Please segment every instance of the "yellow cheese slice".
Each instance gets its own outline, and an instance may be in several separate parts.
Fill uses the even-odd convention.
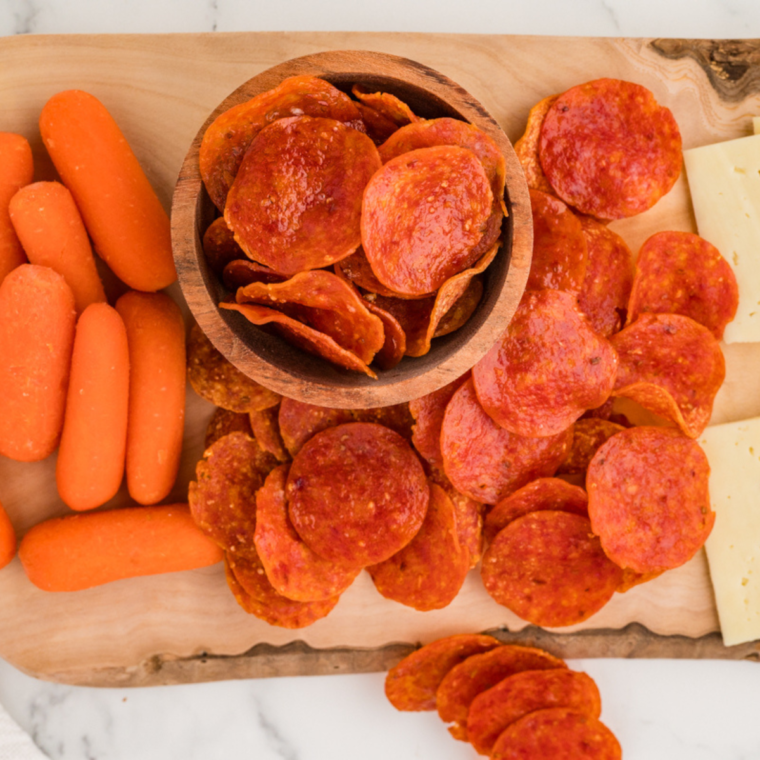
[[[728,646],[760,639],[760,418],[708,427],[704,432],[699,441],[708,458],[711,469],[709,485],[712,507],[716,513],[715,525],[706,543],[706,550],[724,642]]]
[[[755,135],[760,134],[760,116],[756,117],[753,117],[753,131]]]
[[[699,235],[718,248],[733,269],[739,286],[739,306],[735,320],[726,327],[724,338],[726,343],[760,342],[760,134],[684,151],[685,163]]]

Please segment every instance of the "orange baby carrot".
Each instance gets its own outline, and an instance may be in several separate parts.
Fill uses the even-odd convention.
[[[23,136],[12,133],[0,132],[0,283],[9,272],[27,260],[11,222],[8,211],[10,200],[20,188],[30,183],[33,176],[33,162],[31,149],[28,142]]]
[[[95,303],[86,308],[78,320],[73,349],[64,423],[56,469],[56,478],[59,496],[68,506],[77,511],[92,509],[103,504],[115,495],[121,484],[124,472],[127,430],[129,386],[129,353],[125,326],[117,311],[106,303]]]
[[[52,268],[64,277],[74,293],[77,311],[81,313],[91,303],[106,301],[102,283],[98,274],[88,236],[79,212],[69,191],[58,182],[38,182],[26,186],[17,192],[11,200],[9,207],[10,217],[17,235],[31,263]]]
[[[138,507],[73,515],[49,520],[35,526],[23,538],[19,547],[19,557],[30,581],[39,588],[48,591],[78,591],[125,578],[187,570],[208,566],[220,561],[223,555],[221,549],[202,533],[193,520],[186,504]]]
[[[15,555],[16,551],[16,538],[14,529],[1,503],[0,505],[0,569],[8,565]]]
[[[129,493],[140,504],[154,504],[167,496],[173,487],[178,471],[183,440],[186,376],[185,333],[182,315],[178,306],[167,295],[130,292],[118,299],[116,308],[126,324],[131,366],[126,468]]]
[[[169,219],[159,200],[117,124],[102,103],[89,93],[70,89],[53,96],[42,109],[39,126],[43,141],[63,182],[72,193],[97,252],[121,280],[134,289],[146,291],[158,290],[172,283],[176,278],[171,248]]]
[[[55,450],[61,433],[76,315],[73,294],[62,276],[51,269],[24,263],[8,274],[0,287],[0,454],[21,461],[35,461],[43,459]]]

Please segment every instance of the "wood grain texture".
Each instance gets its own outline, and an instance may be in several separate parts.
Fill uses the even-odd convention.
[[[703,69],[693,58],[667,59],[653,48],[650,40],[581,39],[454,35],[241,33],[208,35],[16,37],[0,39],[0,70],[14,72],[0,81],[0,130],[22,132],[32,141],[39,180],[55,176],[41,146],[36,124],[42,105],[57,91],[79,86],[99,97],[113,113],[167,208],[189,145],[212,110],[243,81],[288,59],[327,50],[374,50],[416,60],[452,78],[483,105],[514,142],[521,135],[530,107],[542,98],[594,77],[611,76],[642,83],[675,112],[687,148],[750,134],[750,115],[760,114],[760,93],[729,102],[716,93]],[[412,646],[455,633],[490,630],[509,631],[515,640],[527,640],[534,631],[485,594],[477,569],[470,573],[458,598],[447,609],[423,614],[379,597],[366,573],[361,575],[328,617],[299,632],[273,628],[241,611],[226,588],[222,567],[128,580],[74,594],[47,594],[31,587],[16,559],[0,572],[0,655],[27,672],[57,681],[103,685],[163,683],[292,673],[343,672],[384,668]],[[572,647],[573,656],[634,656],[755,657],[752,647],[726,650],[722,647],[706,561],[702,552],[687,565],[621,595],[579,628],[545,633],[548,648]],[[40,520],[67,512],[55,489],[55,456],[43,462],[25,465],[0,458],[0,497],[20,536]],[[714,423],[760,415],[760,345],[733,345],[726,348],[728,376],[715,404]],[[644,215],[612,224],[635,252],[652,232],[667,229],[695,231],[685,176],[668,195]],[[170,500],[183,500],[203,445],[203,436],[213,408],[189,391],[181,472]],[[124,490],[108,506],[129,503]],[[170,294],[184,304],[177,287]]]

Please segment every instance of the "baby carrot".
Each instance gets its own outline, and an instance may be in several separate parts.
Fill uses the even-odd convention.
[[[98,274],[88,236],[78,210],[70,193],[64,186],[56,182],[38,182],[26,186],[16,193],[9,205],[10,217],[17,235],[31,263],[49,267],[61,274],[74,293],[77,311],[81,313],[91,303],[106,301],[102,283]]]
[[[86,308],[78,320],[74,342],[64,422],[56,468],[56,478],[59,496],[68,506],[77,511],[92,509],[103,504],[115,495],[121,485],[124,470],[127,430],[129,383],[129,356],[126,328],[117,311],[106,303],[95,303]]]
[[[222,552],[195,524],[186,504],[136,507],[74,515],[48,520],[33,527],[22,539],[19,548],[19,558],[31,582],[39,588],[48,591],[78,591],[125,578],[195,569],[214,564],[222,559]]]
[[[20,188],[30,183],[33,176],[33,162],[31,149],[28,142],[23,136],[12,133],[0,132],[0,283],[11,270],[26,262],[26,256],[11,223],[8,211],[10,200]]]
[[[42,109],[39,126],[43,141],[63,182],[72,193],[97,252],[121,280],[134,289],[146,291],[158,290],[172,283],[176,278],[171,247],[169,218],[117,124],[102,103],[89,93],[70,89],[53,96]]]
[[[1,503],[0,505],[0,569],[8,565],[15,555],[16,549],[16,538],[14,529]]]
[[[115,305],[126,326],[131,366],[126,468],[129,493],[139,504],[153,504],[168,496],[178,473],[183,437],[186,378],[185,331],[181,311],[171,298],[163,294],[147,294],[132,291],[122,296]]]
[[[73,294],[62,276],[51,269],[30,264],[23,264],[8,274],[0,287],[0,454],[21,461],[35,461],[43,459],[53,452],[58,444],[62,426],[76,314]]]

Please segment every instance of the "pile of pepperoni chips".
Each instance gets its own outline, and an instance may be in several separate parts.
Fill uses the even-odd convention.
[[[422,356],[430,350],[432,340],[461,328],[475,311],[484,290],[483,273],[497,253],[504,215],[505,159],[495,142],[478,128],[453,118],[421,119],[403,102],[391,94],[353,86],[353,98],[318,77],[297,76],[220,115],[205,132],[199,158],[201,174],[209,195],[221,214],[207,229],[202,243],[209,267],[235,295],[235,302],[219,306],[239,312],[255,325],[268,326],[293,344],[338,366],[376,377],[375,368],[390,370],[405,356]]]
[[[454,738],[470,742],[478,753],[497,760],[620,760],[622,753],[618,740],[600,720],[601,698],[595,682],[585,673],[569,670],[565,662],[540,649],[516,645],[504,645],[491,636],[463,634],[440,639],[418,649],[389,671],[385,684],[386,697],[399,711],[419,711],[436,710]]]

